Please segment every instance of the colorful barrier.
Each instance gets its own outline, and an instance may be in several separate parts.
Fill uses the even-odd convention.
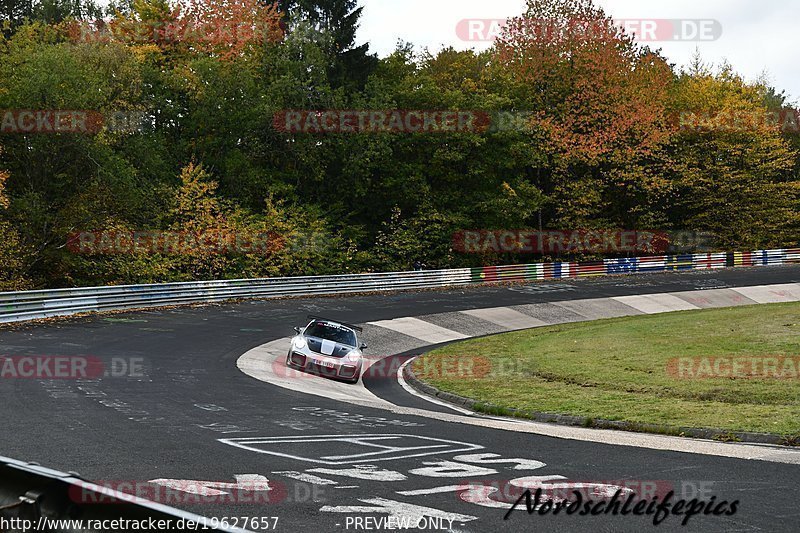
[[[582,278],[607,275],[687,271],[739,267],[750,267],[800,263],[800,248],[792,249],[760,250],[745,252],[727,252],[669,255],[611,259],[587,262],[562,262],[473,268],[471,278],[473,282],[533,281],[551,279]]]
[[[275,298],[293,296],[341,295],[368,292],[396,291],[451,287],[478,283],[523,282],[591,277],[595,276],[696,270],[800,263],[800,248],[743,252],[689,254],[611,259],[588,262],[559,262],[442,270],[258,279],[204,281],[160,284],[95,287],[0,293],[0,322],[13,322],[90,312],[144,308],[222,301],[249,298]]]

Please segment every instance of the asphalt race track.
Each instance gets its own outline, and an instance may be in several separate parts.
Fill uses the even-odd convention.
[[[733,516],[696,515],[681,527],[682,517],[669,516],[656,528],[663,531],[797,531],[800,517],[797,501],[800,463],[753,460],[589,442],[447,421],[445,417],[422,416],[305,393],[253,379],[236,367],[241,355],[259,346],[288,336],[311,313],[357,324],[478,309],[571,300],[800,282],[800,265],[563,281],[528,285],[335,298],[312,298],[251,302],[98,316],[0,330],[0,355],[94,356],[110,367],[138,365],[142,372],[114,371],[125,376],[78,380],[0,379],[0,454],[65,471],[77,471],[86,479],[109,484],[137,483],[155,488],[172,486],[171,497],[184,499],[174,506],[208,517],[278,517],[276,531],[344,531],[385,530],[387,516],[416,517],[430,531],[644,531],[653,528],[653,516],[529,515],[520,509],[503,521],[508,506],[501,495],[513,479],[519,484],[573,482],[628,486],[660,494],[673,490],[680,497],[740,503]],[[386,381],[351,387],[408,408],[425,409],[444,415],[453,411],[404,393],[395,381]],[[220,496],[197,504],[176,480],[206,481],[206,490],[238,494],[231,502]],[[382,346],[375,329],[365,329],[365,341],[372,346]],[[477,481],[501,490],[463,490]],[[389,355],[420,349],[416,346],[397,345]],[[237,481],[258,491],[235,492]]]

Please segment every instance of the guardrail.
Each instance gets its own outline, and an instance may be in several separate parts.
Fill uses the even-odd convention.
[[[31,463],[0,457],[0,531],[96,532],[102,530],[137,530],[141,529],[184,530],[195,530],[202,529],[232,532],[247,532],[243,529],[222,527],[216,521],[93,484],[80,478],[77,474],[60,472]],[[91,524],[107,524],[102,528]]]
[[[800,263],[800,248],[738,252],[708,253],[613,259],[593,262],[561,262],[425,271],[277,278],[231,280],[78,288],[0,293],[0,323],[21,321],[99,311],[119,310],[222,301],[234,299],[264,299],[280,297],[409,290],[473,284],[575,278],[604,275],[628,274]]]

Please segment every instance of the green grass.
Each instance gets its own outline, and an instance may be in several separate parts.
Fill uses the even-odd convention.
[[[800,352],[800,303],[790,303],[680,312],[658,315],[627,317],[547,327],[471,340],[447,346],[415,361],[414,370],[419,378],[442,390],[500,407],[540,412],[575,415],[634,423],[774,433],[784,435],[800,435],[800,379],[729,378],[678,379],[666,370],[669,360],[680,357],[727,356],[799,356]],[[478,370],[471,372],[437,372],[443,363],[457,359]]]

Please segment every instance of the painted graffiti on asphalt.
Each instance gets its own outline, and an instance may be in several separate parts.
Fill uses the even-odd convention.
[[[600,502],[613,513],[616,501],[623,499],[639,513],[648,506],[647,498],[672,498],[676,492],[670,482],[621,480],[612,482],[570,481],[563,475],[532,475],[523,473],[544,469],[548,465],[538,460],[523,458],[509,458],[487,451],[479,444],[419,435],[390,433],[386,434],[315,435],[297,435],[219,439],[220,443],[257,453],[286,458],[309,464],[306,470],[275,471],[271,474],[326,488],[358,488],[358,485],[340,486],[344,482],[370,481],[391,484],[421,478],[449,480],[439,485],[410,490],[394,490],[395,497],[365,497],[346,505],[323,505],[320,512],[350,515],[388,515],[379,520],[383,527],[393,524],[399,529],[408,529],[427,524],[465,524],[479,517],[421,505],[416,500],[430,495],[452,493],[459,502],[492,509],[503,509],[509,517],[514,510],[529,510],[522,504],[530,492],[534,511],[543,514],[552,512],[547,503],[580,512],[589,502]],[[707,511],[706,506],[697,511],[699,499],[673,504],[672,512],[687,514]],[[345,529],[369,529],[375,522],[347,516]],[[421,460],[417,466],[400,471],[392,462],[411,458]],[[502,471],[519,472],[518,477],[500,482],[491,479]],[[664,501],[652,505],[662,521]],[[580,494],[580,505],[569,507],[570,497]],[[703,494],[692,496],[705,496],[709,487],[704,487]],[[726,510],[735,512],[735,504]],[[542,495],[551,495],[550,499],[544,500]],[[588,515],[596,508],[590,506]],[[685,495],[685,486],[680,491]]]
[[[237,482],[158,479],[150,482],[172,491],[211,492],[213,497],[245,502],[253,499],[242,483],[257,479],[262,487],[287,487],[270,498],[274,502],[304,501],[318,504],[320,512],[341,515],[344,530],[399,529],[451,530],[477,520],[480,513],[431,503],[431,496],[452,494],[454,506],[471,506],[503,512],[507,520],[525,510],[530,514],[576,514],[580,516],[617,515],[648,516],[659,523],[674,514],[687,522],[696,515],[735,515],[739,502],[716,501],[712,483],[678,483],[649,480],[570,480],[565,476],[550,472],[546,462],[523,457],[507,457],[488,451],[483,445],[435,436],[396,432],[378,433],[366,431],[343,434],[309,433],[295,427],[303,421],[295,418],[280,423],[290,433],[280,436],[226,436],[217,439],[222,444],[248,452],[296,462],[299,467],[234,476]],[[317,417],[326,420],[342,420],[368,428],[374,423],[396,427],[414,423],[309,406],[292,408],[298,415]],[[388,492],[381,495],[359,493],[370,483],[377,483]],[[237,496],[236,490],[245,490],[245,497]],[[271,480],[283,478],[289,485]],[[314,488],[298,492],[298,487]]]

